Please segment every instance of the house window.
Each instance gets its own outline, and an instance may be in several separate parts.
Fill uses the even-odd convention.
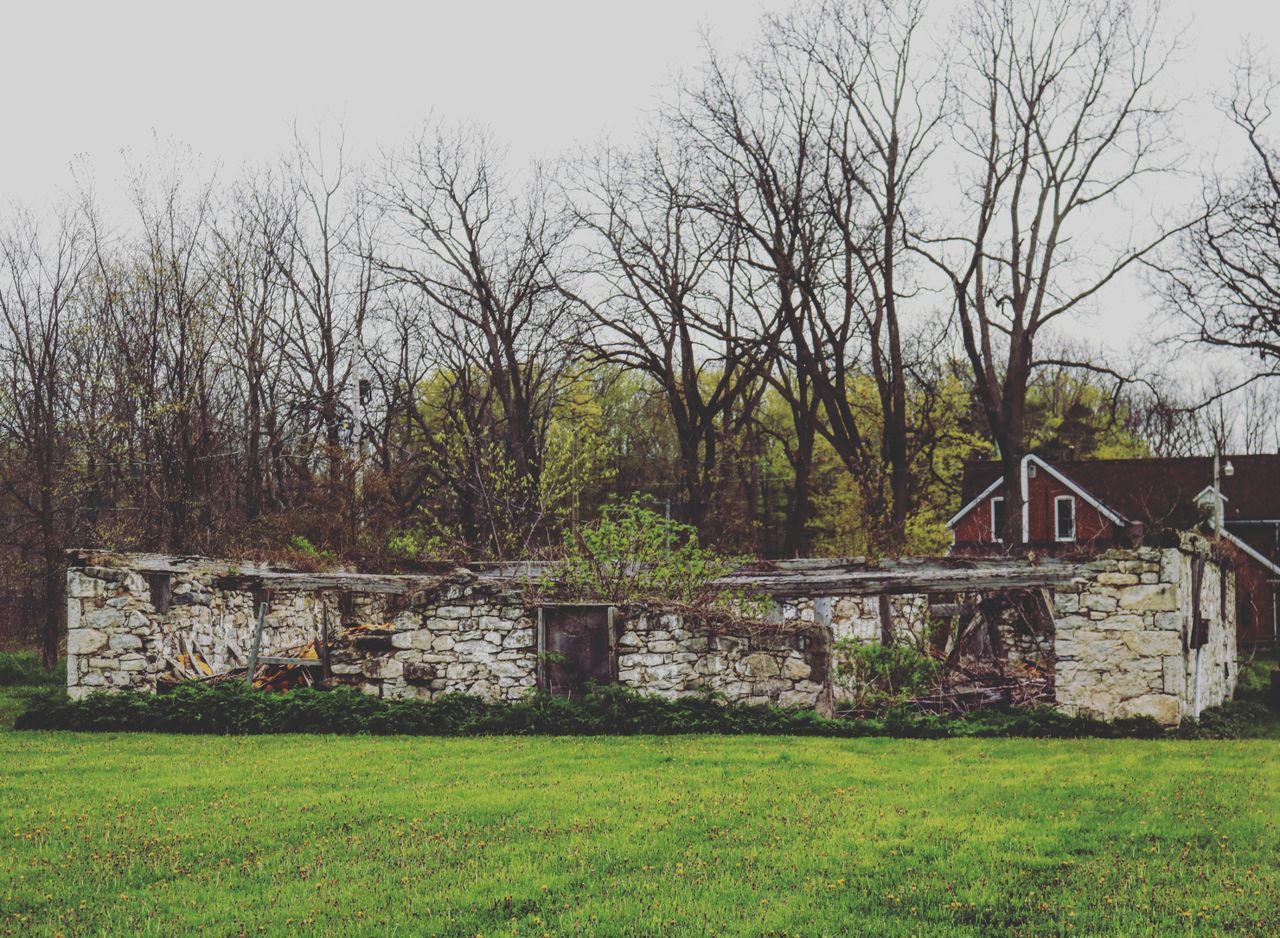
[[[998,496],[992,498],[990,502],[991,528],[991,536],[993,541],[1002,543],[1006,522],[1005,501],[1003,497]]]
[[[1073,496],[1057,496],[1055,500],[1055,539],[1060,542],[1069,542],[1076,540],[1076,513],[1075,509],[1076,501]]]

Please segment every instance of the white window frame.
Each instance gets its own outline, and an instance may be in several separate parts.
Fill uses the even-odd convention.
[[[989,505],[990,527],[993,541],[997,543],[1003,543],[1003,532],[1000,530],[996,520],[996,507],[997,503],[1003,505],[1005,501],[1004,496],[995,496],[990,499]]]
[[[1075,542],[1077,538],[1077,512],[1076,497],[1072,495],[1061,495],[1054,498],[1054,529],[1055,541],[1064,543]],[[1061,527],[1060,523],[1061,507],[1062,503],[1071,503],[1071,528],[1070,535],[1065,537],[1061,535]]]

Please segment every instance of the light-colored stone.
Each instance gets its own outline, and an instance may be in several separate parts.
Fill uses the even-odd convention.
[[[68,632],[67,645],[68,655],[86,655],[96,652],[107,643],[107,636],[104,632],[89,628],[81,627]]]
[[[782,669],[782,675],[787,678],[793,680],[803,680],[807,679],[811,676],[812,668],[808,663],[801,659],[790,657],[784,662]]]
[[[1180,636],[1176,633],[1162,630],[1136,632],[1124,635],[1124,643],[1135,655],[1147,657],[1157,657],[1180,654],[1181,649]]]
[[[1179,698],[1173,695],[1160,693],[1144,695],[1120,702],[1115,709],[1115,716],[1120,717],[1130,717],[1147,716],[1166,726],[1176,726],[1180,722],[1182,714],[1182,704]]]
[[[779,673],[779,668],[776,660],[772,656],[758,651],[746,657],[738,664],[738,671],[747,676],[755,678],[774,676]]]
[[[1120,604],[1126,611],[1137,612],[1150,611],[1157,612],[1177,610],[1178,606],[1176,587],[1168,582],[1158,584],[1141,584],[1120,589],[1118,598]]]

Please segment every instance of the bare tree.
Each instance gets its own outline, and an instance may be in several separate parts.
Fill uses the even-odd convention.
[[[448,386],[445,418],[463,423],[453,443],[467,447],[466,466],[486,518],[490,543],[498,553],[526,546],[542,517],[541,482],[547,425],[568,364],[576,329],[575,305],[563,292],[562,253],[573,227],[569,215],[552,204],[548,181],[537,171],[521,193],[509,192],[494,144],[479,131],[427,128],[413,144],[390,159],[380,199],[390,218],[391,230],[376,263],[392,282],[415,293]],[[499,529],[509,527],[514,543]]]
[[[0,421],[7,453],[4,481],[31,528],[27,540],[34,544],[39,559],[43,597],[42,656],[46,667],[53,667],[58,655],[62,569],[63,525],[59,518],[60,491],[67,450],[63,436],[69,399],[66,393],[66,340],[73,327],[78,292],[88,267],[89,255],[86,235],[75,215],[66,212],[57,221],[54,233],[46,238],[31,215],[16,212],[12,224],[0,237],[0,380],[4,381]]]
[[[880,459],[888,470],[889,493],[876,492],[873,506],[889,516],[884,548],[902,550],[907,519],[914,507],[912,459],[927,441],[913,422],[908,397],[910,362],[905,351],[902,303],[916,289],[909,281],[908,233],[919,223],[914,210],[915,195],[933,153],[945,103],[941,66],[922,56],[918,47],[925,8],[924,0],[860,0],[856,3],[825,2],[809,14],[777,24],[782,39],[817,65],[826,115],[823,132],[827,161],[820,204],[833,222],[828,299],[811,305],[828,339],[845,338],[850,321],[860,320],[859,334],[865,337],[865,367],[871,374],[879,401]],[[835,342],[831,377],[819,376],[815,382],[823,401],[832,442],[842,455],[857,451],[859,422],[846,407],[849,394],[845,345]]]
[[[1008,544],[1021,542],[1021,497],[1016,469],[1026,450],[1026,400],[1041,332],[1062,317],[1083,310],[1110,283],[1181,229],[1154,221],[1141,230],[1107,221],[1106,210],[1117,210],[1119,198],[1137,194],[1142,178],[1166,172],[1166,109],[1156,85],[1170,54],[1157,39],[1155,9],[1142,16],[1127,2],[1047,0],[979,0],[964,20],[954,133],[964,164],[965,220],[952,231],[913,245],[944,274],[953,294],[955,314],[978,396],[1004,469]],[[1097,229],[1128,227],[1119,240],[1109,241],[1093,234]]]
[[[599,298],[573,294],[593,319],[591,351],[602,359],[649,375],[664,400],[672,419],[679,448],[681,506],[684,520],[704,530],[717,468],[723,420],[747,415],[758,361],[744,346],[732,286],[737,263],[733,230],[691,204],[691,156],[680,147],[654,141],[634,156],[604,152],[579,174],[572,188],[576,218],[590,237],[584,262]]]
[[[283,237],[266,241],[286,288],[284,328],[281,338],[284,360],[293,380],[287,420],[303,428],[314,427],[321,446],[308,462],[323,469],[327,497],[345,503],[343,523],[331,533],[345,547],[354,541],[358,530],[361,429],[353,418],[358,371],[364,359],[363,333],[376,294],[375,269],[371,256],[376,221],[367,193],[346,155],[343,138],[309,147],[299,139],[285,172]],[[312,436],[304,431],[300,443]]]
[[[1242,351],[1259,362],[1238,384],[1280,376],[1280,149],[1272,135],[1271,117],[1279,84],[1256,59],[1248,58],[1237,67],[1232,92],[1221,103],[1222,110],[1247,139],[1250,160],[1236,176],[1208,178],[1204,188],[1205,214],[1181,237],[1176,255],[1151,265],[1157,274],[1154,280],[1168,308],[1191,329],[1182,338],[1219,348]]]

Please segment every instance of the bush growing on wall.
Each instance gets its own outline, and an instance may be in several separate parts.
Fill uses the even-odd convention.
[[[605,508],[599,521],[565,537],[565,559],[553,585],[571,598],[621,604],[656,597],[692,604],[703,604],[716,597],[711,583],[742,564],[742,559],[722,556],[699,545],[696,530],[648,509],[636,497],[628,501]]]
[[[850,695],[858,707],[898,700],[928,691],[942,674],[944,663],[910,645],[896,644],[888,646],[869,644],[846,638],[836,643],[836,656],[835,678]]]

